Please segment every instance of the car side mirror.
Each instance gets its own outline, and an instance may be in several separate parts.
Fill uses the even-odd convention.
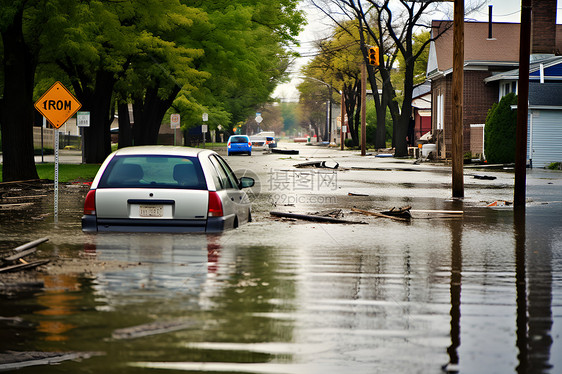
[[[248,188],[254,186],[255,182],[256,181],[252,178],[248,177],[241,177],[240,180],[240,188]]]

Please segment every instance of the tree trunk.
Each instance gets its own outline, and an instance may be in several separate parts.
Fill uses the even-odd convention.
[[[128,147],[132,145],[132,134],[130,117],[129,113],[128,104],[126,103],[119,103],[118,106],[118,117],[119,127],[118,144],[118,148]]]
[[[413,86],[414,67],[413,63],[407,63],[405,68],[404,91],[404,97],[402,105],[402,109],[398,120],[396,132],[396,145],[395,156],[402,157],[408,156],[408,144],[407,142],[408,130],[410,123]]]
[[[357,106],[359,96],[358,93],[359,93],[358,86],[359,80],[356,80],[355,86],[353,87],[344,86],[344,94],[345,98],[344,102],[345,106],[345,110],[348,118],[348,126],[352,141],[353,145],[356,146],[359,144],[358,137],[358,126],[355,120],[355,113]]]
[[[133,113],[135,121],[133,129],[134,145],[150,145],[157,144],[159,131],[163,118],[166,112],[170,107],[179,92],[180,88],[176,86],[172,91],[168,97],[163,99],[158,96],[158,87],[147,89],[145,93],[144,98],[136,97],[133,104]]]
[[[111,72],[99,70],[96,75],[95,87],[93,91],[85,89],[82,91],[75,90],[84,110],[90,111],[91,115],[90,120],[90,127],[84,129],[84,154],[86,163],[102,163],[111,152],[111,141],[110,126],[112,119],[112,99],[113,89],[115,82],[114,74]],[[87,87],[87,82],[82,82],[82,87]]]
[[[2,173],[3,181],[38,179],[38,175],[35,167],[33,139],[33,124],[34,116],[33,97],[34,79],[37,62],[36,56],[31,52],[29,46],[25,43],[22,26],[23,8],[14,15],[14,21],[2,33],[4,60],[4,86],[3,99],[0,105],[0,117],[2,137],[3,169]]]

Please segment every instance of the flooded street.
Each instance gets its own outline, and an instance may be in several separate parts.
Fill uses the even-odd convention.
[[[0,253],[4,258],[12,248],[43,236],[50,240],[38,247],[38,258],[52,259],[51,263],[24,277],[0,277],[0,370],[19,368],[18,373],[136,373],[141,372],[338,374],[343,373],[562,373],[562,315],[562,172],[528,170],[526,215],[517,217],[511,207],[485,207],[494,201],[513,200],[513,172],[508,170],[465,168],[465,200],[451,200],[450,167],[390,158],[360,157],[358,153],[286,143],[279,146],[300,149],[300,155],[258,154],[226,158],[237,174],[255,177],[259,183],[249,192],[253,202],[253,222],[219,235],[157,234],[83,234],[79,225],[86,185],[61,185],[58,220],[54,223],[52,192],[29,208],[10,211],[0,210]],[[331,224],[270,217],[270,210],[306,214],[339,210],[354,224]],[[363,215],[350,210],[356,208],[376,212],[411,204],[413,220],[406,222]],[[320,159],[340,166],[336,169],[294,168],[295,164]],[[496,177],[493,181],[473,178],[481,174]],[[463,214],[434,213],[435,211],[459,211]],[[39,193],[31,188],[26,194]]]

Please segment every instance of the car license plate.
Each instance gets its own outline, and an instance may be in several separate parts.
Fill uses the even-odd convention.
[[[139,216],[142,217],[163,217],[163,212],[164,210],[163,205],[140,205],[139,208]]]

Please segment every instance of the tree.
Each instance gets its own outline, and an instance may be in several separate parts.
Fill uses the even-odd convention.
[[[49,13],[44,9],[39,9],[34,2],[18,1],[1,1],[0,6],[0,31],[2,38],[2,71],[3,95],[0,101],[0,123],[2,135],[3,169],[3,180],[8,181],[32,179],[38,179],[34,161],[33,138],[33,121],[34,117],[33,94],[39,49],[38,39],[41,34],[44,17]]]
[[[414,31],[422,27],[430,28],[429,22],[424,21],[423,16],[441,2],[439,0],[407,1],[392,2],[388,0],[367,0],[363,1],[349,0],[332,0],[327,2],[337,8],[341,13],[332,12],[327,4],[317,4],[318,8],[334,21],[341,25],[341,21],[336,18],[336,14],[344,14],[350,19],[357,19],[360,23],[360,42],[364,60],[367,61],[367,41],[379,47],[379,59],[381,63],[376,70],[368,65],[369,82],[374,93],[378,92],[377,82],[374,78],[375,72],[380,75],[382,86],[382,95],[379,102],[375,93],[375,101],[377,108],[377,133],[385,131],[384,124],[385,112],[384,107],[388,106],[392,115],[395,135],[393,139],[396,156],[404,156],[408,155],[406,139],[411,111],[412,93],[414,85],[415,67],[416,61],[424,52],[431,42],[441,35],[436,35],[420,44],[417,51],[414,47]],[[403,94],[401,105],[398,100],[391,73],[398,55],[402,56],[404,62],[402,86],[401,90]],[[377,136],[377,143],[382,140],[383,136]]]
[[[514,93],[510,93],[501,99],[499,103],[491,108],[486,119],[485,128],[485,154],[488,161],[494,163],[515,163],[515,137],[517,117],[517,111],[511,109],[513,105],[517,105],[517,97]]]
[[[91,112],[90,127],[85,130],[85,158],[87,163],[101,163],[111,151],[109,127],[114,118],[115,104],[114,90],[119,89],[119,104],[134,96],[139,104],[136,111],[134,135],[137,139],[136,144],[148,144],[147,139],[157,133],[162,117],[178,92],[171,65],[177,66],[193,57],[196,51],[178,48],[170,37],[175,29],[184,30],[200,15],[182,4],[178,0],[117,2],[92,1],[75,4],[70,7],[57,9],[61,16],[56,19],[67,38],[60,38],[56,35],[50,34],[48,54],[44,57],[49,61],[54,61],[59,68],[65,72],[83,109]],[[185,64],[182,71],[191,72],[189,65]],[[128,83],[116,84],[124,80]],[[77,25],[76,18],[81,20]]]
[[[281,115],[283,122],[283,131],[287,134],[292,133],[296,130],[297,126],[297,116],[296,112],[298,103],[293,102],[281,102],[280,105]]]
[[[301,12],[296,9],[297,0],[273,0],[266,3],[257,0],[235,1],[220,0],[212,2],[204,1],[198,2],[198,6],[208,14],[210,27],[198,29],[192,39],[196,42],[193,46],[202,49],[205,53],[194,63],[198,70],[207,72],[209,76],[198,90],[180,94],[174,105],[187,120],[187,126],[195,126],[200,120],[202,111],[209,112],[209,123],[213,128],[219,125],[236,124],[245,120],[260,106],[268,100],[275,87],[285,78],[291,55],[284,47],[294,41],[304,20]]]
[[[354,144],[358,145],[358,131],[360,124],[360,65],[362,60],[358,38],[358,23],[354,21],[347,21],[341,26],[335,28],[333,36],[326,40],[320,41],[317,46],[319,53],[310,63],[303,68],[303,74],[310,79],[325,82],[325,86],[331,86],[343,93],[346,113],[349,119],[349,128]],[[337,104],[341,96],[332,91],[331,96],[325,95]]]
[[[299,99],[299,108],[298,113],[299,121],[299,125],[307,131],[313,130],[318,139],[328,137],[325,130],[326,118],[326,106],[328,94],[327,91],[327,87],[318,81],[305,79],[297,88],[300,92]]]

